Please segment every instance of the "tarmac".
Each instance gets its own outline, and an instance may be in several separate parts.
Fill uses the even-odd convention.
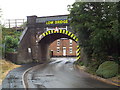
[[[0,90],[3,88],[22,88],[23,86],[22,79],[22,75],[24,72],[26,70],[32,66],[37,65],[35,64],[28,64],[26,65],[22,65],[21,67],[17,68],[14,69],[9,72],[4,80],[3,81],[1,86],[0,84]],[[106,83],[120,87],[120,80],[115,80],[105,79],[95,75],[90,75],[92,74],[87,73],[89,76],[93,78],[101,81]],[[78,65],[75,65],[76,68],[84,72],[86,71]]]
[[[2,82],[2,85],[0,85],[0,89],[9,88],[13,89],[14,88],[24,88],[22,78],[24,72],[29,68],[35,65],[38,65],[34,63],[35,64],[27,64],[21,65],[21,67],[16,68],[10,71]]]

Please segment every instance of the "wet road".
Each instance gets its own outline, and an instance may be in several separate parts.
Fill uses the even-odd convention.
[[[74,68],[73,63],[75,59],[76,58],[52,58],[53,61],[51,63],[47,64],[41,66],[41,65],[39,66],[35,69],[29,72],[29,74],[27,74],[27,79],[26,77],[28,84],[28,88],[115,88],[115,86],[107,84],[103,82],[96,80],[92,78],[86,73],[82,71],[78,71],[80,70]]]
[[[20,67],[16,68],[10,71],[7,75],[5,79],[3,80],[1,88],[3,89],[8,88],[8,89],[19,88],[24,88],[22,78],[24,72],[31,67],[38,65],[39,64],[33,63],[29,64],[20,65],[22,66]]]

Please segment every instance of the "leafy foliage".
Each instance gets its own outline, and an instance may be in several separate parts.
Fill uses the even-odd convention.
[[[11,28],[5,28],[3,25],[2,28],[2,38],[4,41],[6,36],[11,36],[15,38],[19,38],[21,34],[21,32],[17,32],[15,29]]]
[[[118,8],[119,6],[120,8],[120,4],[116,2],[117,3],[109,2],[77,2],[72,5],[72,8],[68,9],[70,10],[70,16],[69,16],[71,19],[71,25],[73,28],[73,32],[77,34],[79,38],[79,42],[82,48],[83,46],[84,50],[84,51],[89,59],[96,58],[94,59],[99,60],[103,62],[104,62],[108,56],[119,57],[120,55],[120,35],[120,31],[118,27],[119,26],[118,17],[118,16],[120,12]]]
[[[5,44],[5,52],[16,52],[18,45],[19,38],[21,34],[21,32],[17,32],[15,29],[9,28],[5,28],[3,25],[2,30],[2,43]]]
[[[101,64],[96,72],[97,74],[98,75],[105,78],[110,78],[117,75],[118,71],[118,64],[114,63],[116,62],[111,61],[107,61]]]
[[[6,43],[6,47],[5,45],[6,51],[7,52],[15,52],[17,48],[18,44],[18,39],[16,38],[10,37],[12,36],[7,36],[5,41]]]

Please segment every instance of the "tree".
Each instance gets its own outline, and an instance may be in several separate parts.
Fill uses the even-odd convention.
[[[5,42],[5,48],[6,52],[15,52],[17,49],[18,43],[18,39],[16,38],[10,37],[12,36],[7,36]]]
[[[3,48],[3,53],[8,52],[16,52],[17,50],[19,38],[21,34],[21,32],[19,32],[12,28],[5,28],[3,25],[2,27],[2,42],[5,48],[5,51]]]
[[[83,47],[85,52],[89,59],[92,58],[90,59],[94,58],[103,62],[105,59],[106,61],[107,56],[119,57],[120,55],[120,35],[120,31],[118,28],[118,16],[119,11],[118,6],[119,8],[119,3],[107,2],[77,2],[73,4],[71,9],[69,9],[70,11],[70,16],[69,16],[71,19],[71,25],[73,28],[73,32],[78,34],[79,40],[81,47]]]

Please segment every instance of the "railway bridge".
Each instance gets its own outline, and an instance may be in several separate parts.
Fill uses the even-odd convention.
[[[68,15],[58,15],[56,16],[47,16],[43,17],[31,16],[27,16],[27,26],[25,30],[23,32],[20,38],[18,50],[17,61],[17,63],[26,63],[36,61],[41,62],[45,62],[45,61],[50,59],[49,53],[49,49],[48,49],[50,44],[56,40],[62,38],[66,38],[74,40],[78,45],[77,48],[77,60],[80,59],[80,47],[79,45],[77,36],[71,32],[72,28],[70,26],[70,19],[68,19]]]

